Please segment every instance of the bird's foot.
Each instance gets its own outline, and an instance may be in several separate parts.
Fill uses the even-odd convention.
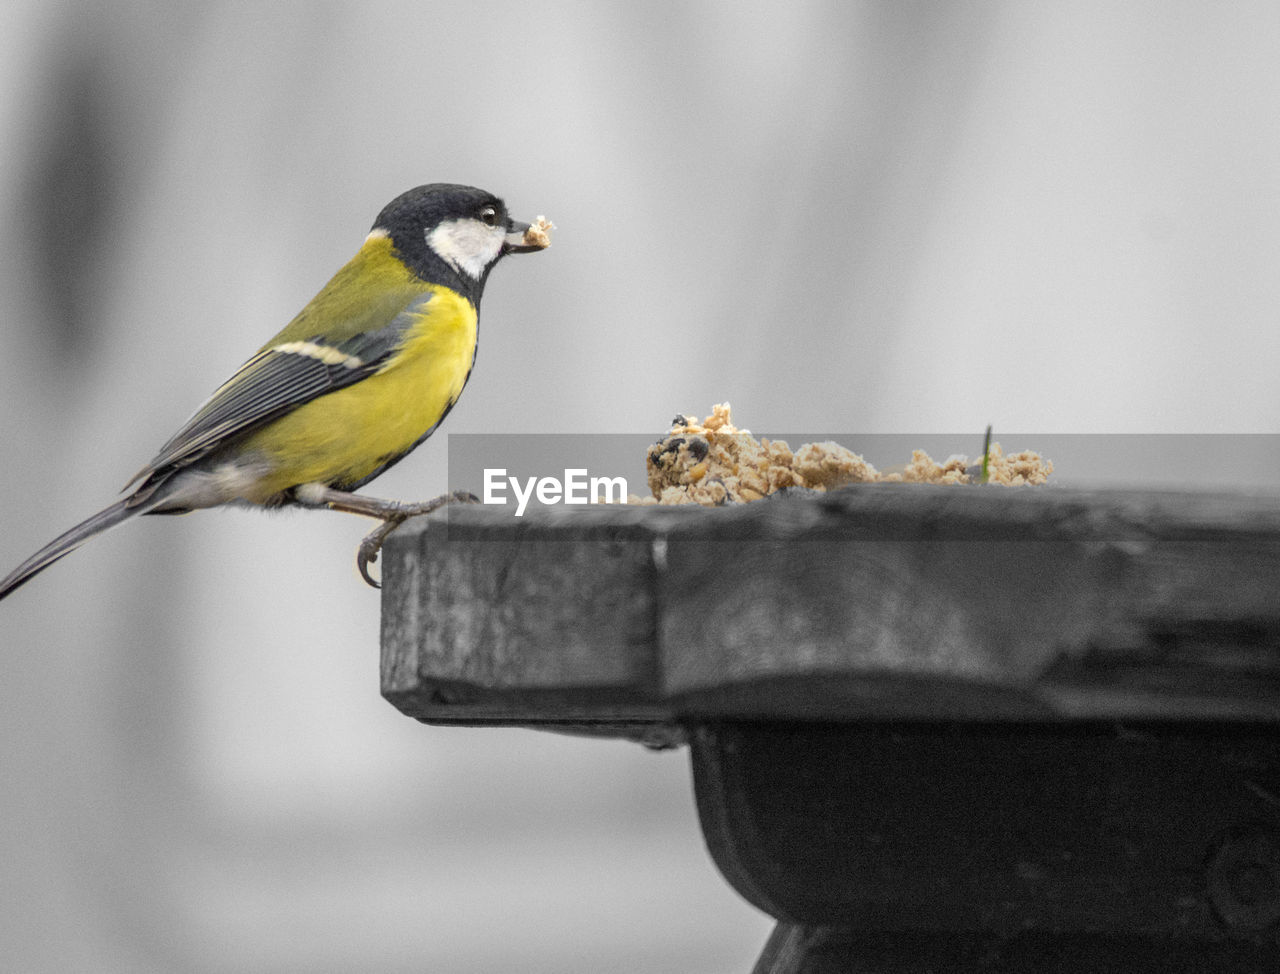
[[[379,589],[381,584],[370,575],[369,566],[375,562],[386,538],[408,518],[431,513],[450,503],[480,503],[479,498],[466,491],[455,491],[424,502],[401,502],[382,499],[336,490],[320,484],[308,484],[295,489],[294,496],[296,501],[304,506],[319,507],[375,518],[383,522],[361,541],[357,554],[357,567],[366,584]]]
[[[455,491],[425,502],[411,503],[396,503],[394,511],[389,511],[383,516],[383,522],[361,541],[357,554],[357,567],[366,584],[379,589],[381,584],[370,575],[369,566],[377,561],[380,550],[386,538],[408,518],[428,514],[450,503],[480,503],[479,497],[465,491]]]

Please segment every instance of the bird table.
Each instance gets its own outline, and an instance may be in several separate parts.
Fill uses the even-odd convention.
[[[381,691],[402,713],[429,724],[512,725],[626,738],[653,747],[688,745],[700,824],[714,862],[739,894],[778,920],[755,974],[863,971],[1187,971],[1280,971],[1280,495],[890,484],[720,508],[613,506],[541,509],[515,519],[509,509],[462,507],[407,523],[385,546]]]

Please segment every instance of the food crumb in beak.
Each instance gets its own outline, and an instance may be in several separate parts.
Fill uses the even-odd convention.
[[[535,220],[526,230],[523,236],[522,245],[534,249],[545,249],[551,245],[550,232],[556,226],[542,215],[538,215]]]

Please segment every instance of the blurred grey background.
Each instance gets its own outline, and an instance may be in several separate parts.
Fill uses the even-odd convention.
[[[1268,2],[680,3],[85,3],[3,0],[0,17],[0,570],[107,502],[189,413],[354,252],[382,205],[403,189],[435,179],[475,183],[504,195],[516,216],[549,215],[559,226],[552,251],[502,264],[486,294],[477,369],[446,431],[661,433],[673,413],[731,400],[739,424],[761,430],[966,431],[1280,433],[1280,6]],[[377,696],[378,599],[351,567],[366,522],[333,514],[219,511],[133,523],[76,553],[0,606],[0,969],[28,972],[728,972],[748,970],[771,924],[721,882],[700,844],[684,756],[517,731],[424,729]],[[370,492],[419,499],[449,486],[439,435]]]

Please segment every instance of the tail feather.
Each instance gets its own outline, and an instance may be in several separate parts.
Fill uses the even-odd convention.
[[[146,513],[155,503],[137,504],[137,497],[128,497],[101,511],[67,531],[28,558],[0,582],[0,600],[36,575],[95,536],[137,515]]]

